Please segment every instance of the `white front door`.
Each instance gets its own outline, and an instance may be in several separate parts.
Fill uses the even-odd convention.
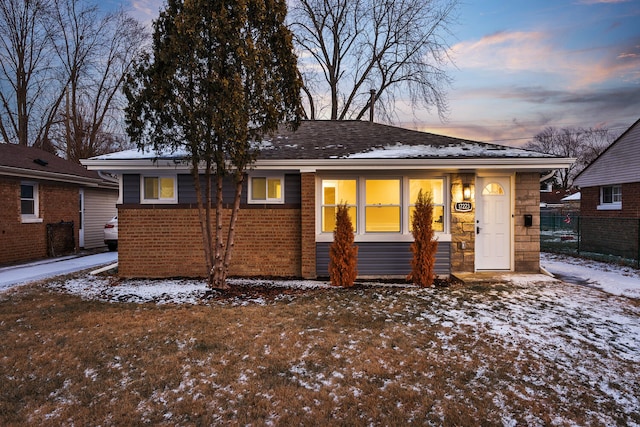
[[[476,183],[476,231],[475,260],[476,270],[510,270],[512,254],[511,241],[512,219],[511,210],[511,188],[509,175],[499,177],[478,177]]]

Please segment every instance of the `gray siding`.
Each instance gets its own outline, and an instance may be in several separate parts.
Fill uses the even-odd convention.
[[[586,169],[577,178],[574,183],[582,187],[589,187],[627,183],[640,182],[640,119],[606,150]]]
[[[104,247],[104,224],[118,213],[116,207],[118,196],[118,190],[96,189],[84,188],[84,249]]]
[[[191,175],[187,174],[178,174],[178,203],[185,204],[192,204],[197,203],[196,193],[194,183]],[[223,201],[226,203],[233,203],[235,195],[235,186],[231,179],[225,179],[223,183]],[[247,186],[245,181],[243,185],[243,192],[241,198],[241,203],[246,203],[247,198],[246,193]],[[216,185],[215,180],[212,179],[212,199],[215,200]],[[205,180],[203,174],[200,177],[200,184],[203,192],[205,187]]]
[[[409,274],[411,269],[410,265],[412,256],[410,249],[410,242],[363,242],[358,244],[358,276],[405,276]],[[450,242],[439,242],[436,257],[436,275],[450,275]],[[318,277],[328,277],[329,253],[330,242],[318,242],[316,246],[316,269]]]
[[[140,174],[123,174],[123,204],[136,204],[140,203]],[[197,203],[195,188],[191,175],[187,174],[178,174],[177,179],[178,203],[183,204],[193,204]],[[285,204],[301,205],[301,178],[300,174],[285,174]],[[235,196],[235,187],[231,179],[225,179],[223,186],[223,200],[227,203],[232,203]],[[241,200],[242,205],[247,203],[247,182],[245,179]],[[201,175],[201,185],[204,190],[204,177]],[[215,188],[212,188],[212,197],[215,197]]]
[[[123,195],[122,200],[123,204],[140,204],[140,174],[123,174]]]
[[[285,203],[290,204],[301,205],[301,174],[285,174]]]

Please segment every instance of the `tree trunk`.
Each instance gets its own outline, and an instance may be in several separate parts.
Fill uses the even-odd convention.
[[[203,201],[203,197],[199,174],[198,165],[196,161],[192,166],[192,176],[196,193],[198,208],[199,221],[203,240],[203,245],[206,270],[208,273],[208,283],[211,283],[211,273],[213,265],[212,247],[211,218],[210,212],[211,210],[211,181],[210,166],[207,166],[208,170],[205,173],[205,196]]]
[[[241,199],[242,185],[243,184],[244,176],[242,172],[236,172],[236,186],[234,199],[234,203],[229,224],[228,234],[223,266],[222,279],[225,284],[229,269],[232,252],[234,247],[235,227],[238,217]]]
[[[225,244],[222,238],[223,226],[223,179],[222,174],[218,173],[216,176],[216,225],[215,248],[215,255],[212,269],[209,275],[209,286],[214,289],[225,290],[230,289],[226,281],[226,273],[224,264],[226,249]]]

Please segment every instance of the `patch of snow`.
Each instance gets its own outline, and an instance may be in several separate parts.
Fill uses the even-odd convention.
[[[631,267],[622,266],[564,255],[541,253],[541,264],[546,270],[562,279],[564,277],[566,281],[570,278],[579,279],[587,285],[614,295],[630,297],[631,298],[640,299],[640,271]]]
[[[389,159],[402,158],[437,157],[552,157],[548,155],[526,150],[503,146],[496,146],[485,144],[476,144],[463,142],[458,144],[446,146],[420,145],[409,145],[398,143],[369,151],[349,155],[347,158],[356,159],[364,159],[385,158]]]

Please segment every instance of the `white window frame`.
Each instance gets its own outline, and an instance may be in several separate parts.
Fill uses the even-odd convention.
[[[357,200],[355,205],[357,213],[355,235],[355,242],[413,241],[409,213],[410,200],[409,189],[409,179],[440,179],[443,183],[443,198],[444,218],[443,231],[436,231],[435,236],[440,241],[451,241],[450,226],[450,195],[448,190],[449,186],[449,177],[442,175],[429,175],[413,173],[403,175],[391,174],[364,174],[360,175],[335,173],[318,176],[316,180],[316,242],[331,242],[333,238],[333,232],[322,232],[322,181],[327,180],[356,180]],[[400,185],[401,198],[400,205],[401,216],[400,220],[401,224],[400,232],[365,232],[366,180],[377,179],[399,179]]]
[[[39,217],[39,185],[35,182],[24,181],[20,183],[20,207],[21,223],[42,223],[43,219]],[[33,200],[34,209],[33,210],[34,214],[22,214],[22,200]],[[33,199],[22,199],[22,186],[31,186],[33,189]]]
[[[443,193],[443,204],[432,203],[434,207],[443,207],[443,221],[442,225],[443,229],[442,231],[434,230],[435,235],[444,235],[448,233],[449,227],[449,211],[448,206],[450,206],[448,192],[447,193],[448,183],[447,177],[441,176],[418,176],[410,175],[404,177],[403,194],[403,200],[407,199],[406,209],[403,213],[403,221],[407,222],[406,226],[407,226],[410,234],[411,230],[411,225],[410,208],[415,207],[415,203],[411,203],[410,196],[410,180],[418,180],[422,179],[429,180],[438,180],[442,181]]]
[[[597,207],[597,210],[622,210],[622,185],[608,185],[606,186],[601,186],[599,189],[599,199],[600,203]],[[604,194],[605,188],[611,189],[611,194],[612,202],[604,202]]]
[[[140,196],[141,204],[176,204],[178,199],[177,190],[177,175],[161,174],[148,174],[140,176]],[[158,195],[159,195],[157,199],[149,199],[145,198],[145,178],[158,178]],[[173,198],[161,198],[160,179],[162,178],[171,178],[173,181]]]
[[[247,204],[284,204],[285,200],[285,179],[284,174],[272,173],[249,173],[247,181]],[[266,199],[253,199],[253,179],[260,178],[265,179],[265,184],[267,188],[265,189]],[[278,179],[280,182],[280,198],[268,198],[268,188],[267,182],[274,179]]]
[[[358,211],[362,210],[362,226],[359,231],[363,234],[385,234],[383,235],[393,234],[398,235],[403,233],[404,229],[403,218],[408,210],[408,205],[405,206],[404,199],[404,192],[403,190],[406,186],[402,176],[389,176],[385,177],[371,176],[363,176],[361,179],[361,190],[358,194],[363,196],[359,202],[361,207]],[[367,181],[385,181],[383,180],[394,181],[398,181],[399,186],[398,190],[399,204],[367,204],[366,193]],[[397,207],[399,208],[398,231],[366,231],[367,227],[367,216],[369,208],[373,209],[378,207],[383,208],[392,208]]]

